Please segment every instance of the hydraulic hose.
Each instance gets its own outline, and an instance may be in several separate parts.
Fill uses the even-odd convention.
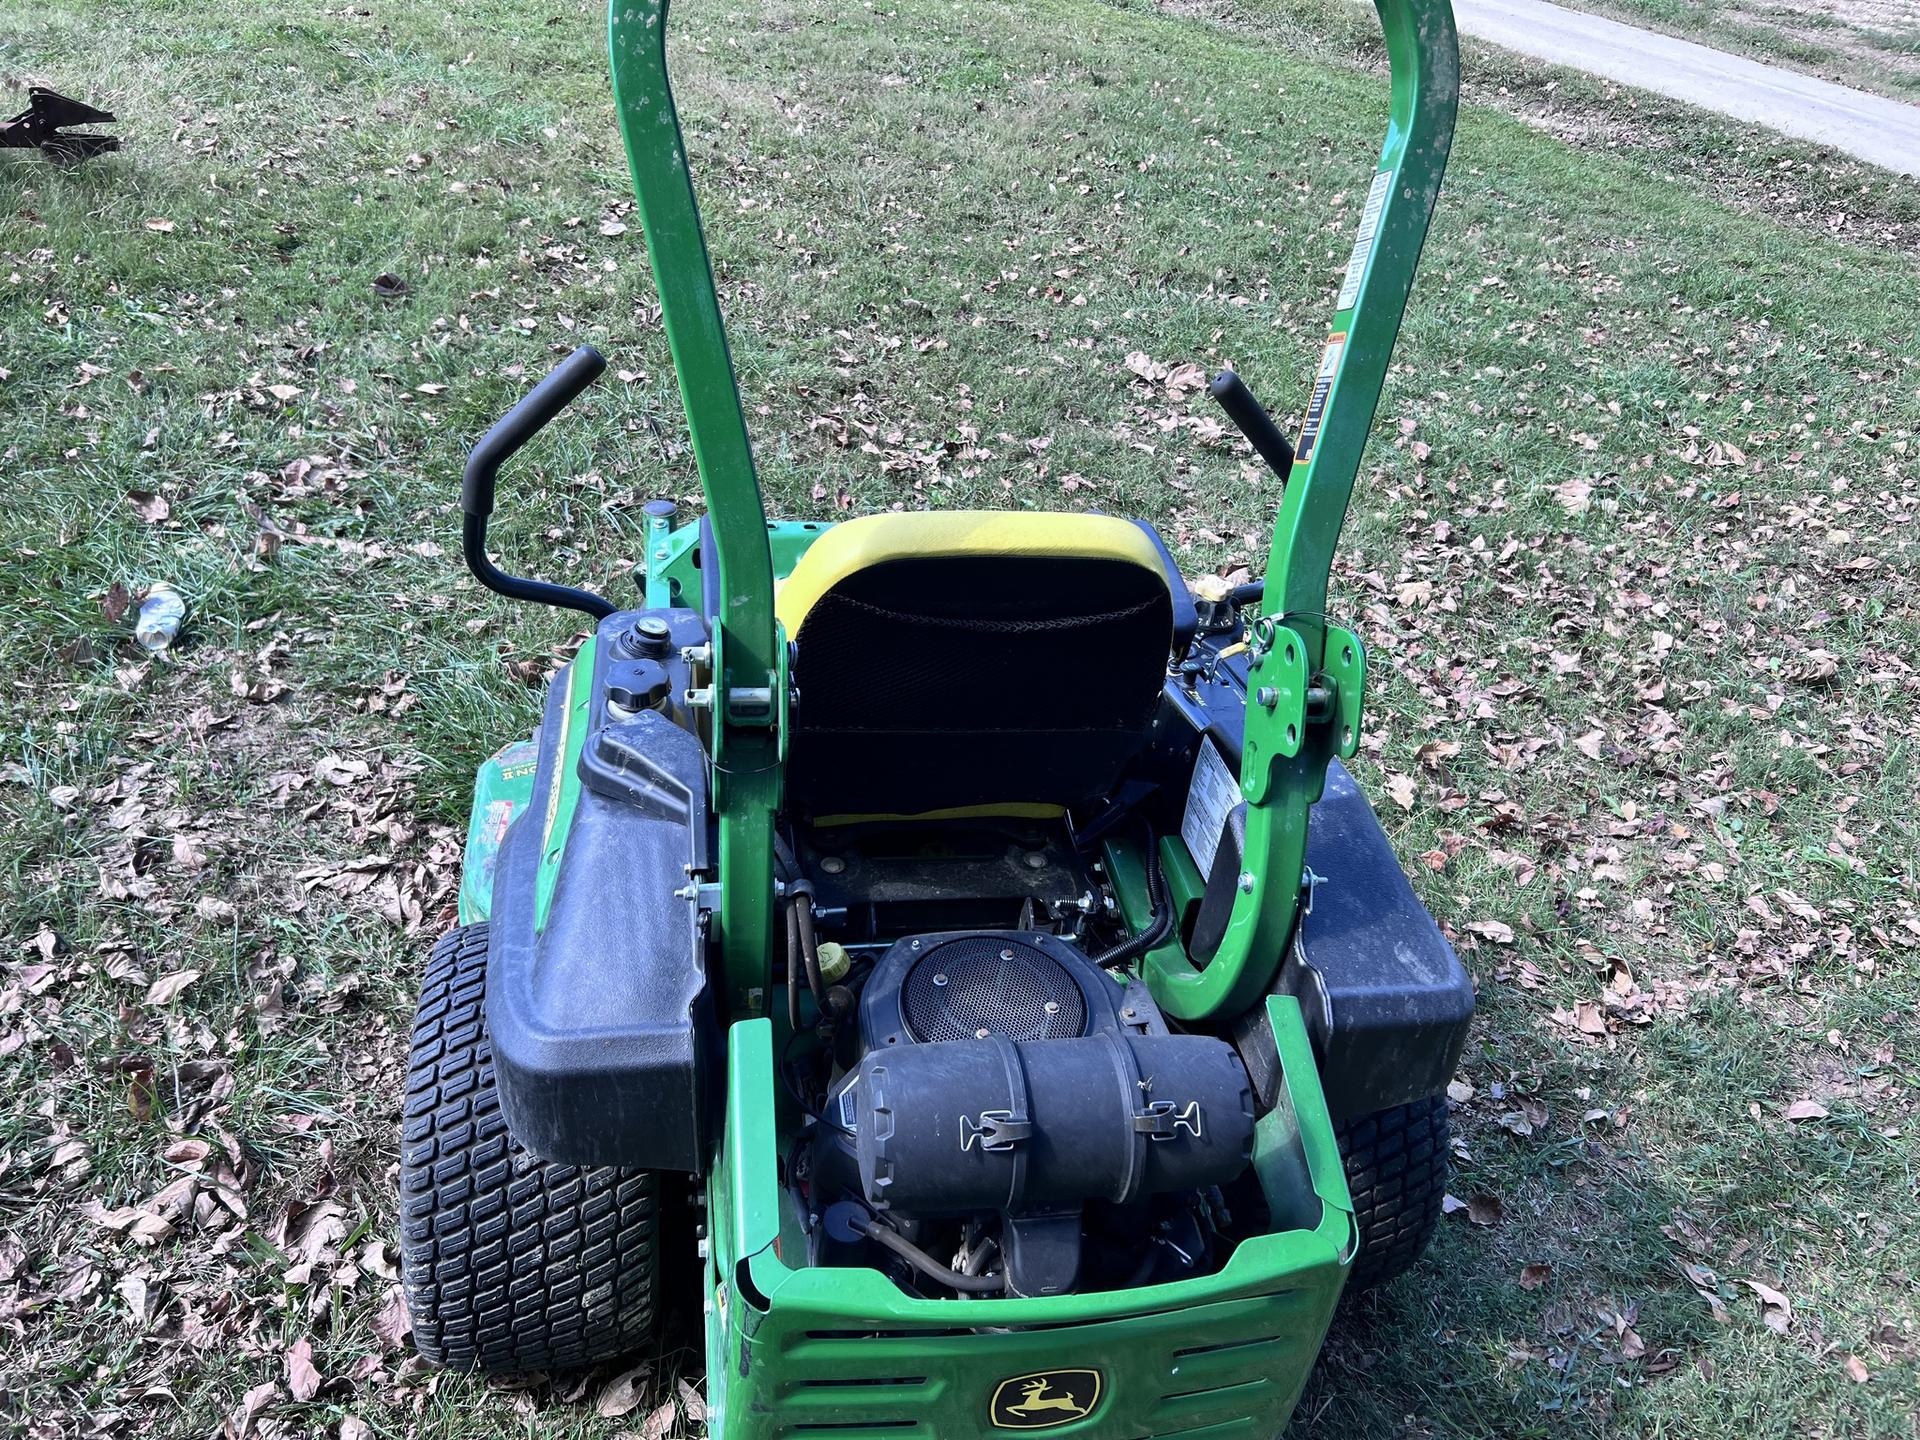
[[[1158,838],[1147,826],[1145,863],[1148,896],[1151,913],[1149,924],[1145,929],[1094,958],[1096,964],[1103,968],[1122,967],[1165,943],[1173,929],[1173,908],[1169,902],[1159,857]]]
[[[891,1251],[928,1279],[961,1293],[974,1294],[1001,1294],[1005,1288],[1004,1275],[978,1276],[962,1273],[942,1264],[930,1254],[888,1227],[860,1216],[849,1222],[854,1230]]]

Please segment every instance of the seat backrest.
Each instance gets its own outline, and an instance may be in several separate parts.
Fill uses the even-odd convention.
[[[1011,512],[884,513],[844,522],[816,540],[780,587],[776,607],[795,650],[787,780],[788,811],[807,819],[1072,805],[1106,793],[1127,761],[1142,748],[1166,674],[1174,621],[1174,585],[1163,550],[1144,526],[1110,516]]]

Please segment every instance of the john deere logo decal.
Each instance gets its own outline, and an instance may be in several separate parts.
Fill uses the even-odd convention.
[[[1092,1369],[1062,1369],[1023,1375],[1002,1381],[994,1393],[990,1408],[990,1421],[995,1428],[1014,1430],[1041,1430],[1069,1423],[1088,1416],[1098,1403],[1102,1386],[1101,1373]]]

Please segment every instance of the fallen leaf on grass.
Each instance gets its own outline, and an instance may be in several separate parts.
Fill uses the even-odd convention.
[[[411,1332],[411,1319],[402,1288],[396,1284],[391,1289],[380,1311],[373,1317],[372,1328],[387,1350],[398,1350]]]
[[[1792,1122],[1823,1119],[1828,1118],[1829,1112],[1825,1106],[1809,1098],[1802,1098],[1791,1103],[1784,1112],[1785,1119]]]
[[[1579,515],[1590,507],[1592,487],[1590,482],[1581,478],[1572,478],[1553,488],[1556,501],[1570,514]]]
[[[406,295],[410,288],[407,281],[389,272],[382,272],[373,279],[371,286],[375,294],[382,298],[395,298]]]
[[[1495,1196],[1485,1193],[1478,1193],[1464,1201],[1450,1194],[1443,1195],[1442,1206],[1443,1213],[1450,1214],[1465,1212],[1472,1223],[1484,1226],[1491,1226],[1503,1219],[1504,1209],[1501,1201]]]
[[[135,1207],[124,1207],[110,1211],[98,1201],[90,1201],[79,1207],[82,1215],[104,1228],[117,1233],[123,1233],[138,1244],[153,1245],[173,1234],[174,1225],[163,1216]]]
[[[1720,1282],[1717,1273],[1710,1268],[1693,1262],[1676,1259],[1675,1263],[1696,1292],[1709,1306],[1714,1320],[1727,1324],[1731,1317],[1718,1292]]]
[[[294,1343],[286,1353],[287,1385],[294,1399],[300,1401],[310,1401],[318,1393],[322,1378],[313,1363],[311,1342],[305,1337]]]
[[[1535,1290],[1547,1283],[1552,1274],[1552,1268],[1549,1264],[1536,1262],[1525,1265],[1520,1272],[1518,1282],[1523,1290]]]
[[[144,228],[152,232],[165,234],[174,232],[175,224],[171,219],[159,217],[147,219],[143,222]]]
[[[1409,811],[1413,808],[1416,792],[1415,782],[1410,776],[1398,774],[1388,776],[1385,785],[1386,793],[1404,810]]]
[[[677,1418],[676,1403],[669,1398],[648,1414],[639,1431],[621,1431],[614,1440],[662,1440],[672,1429]]]
[[[602,1418],[615,1418],[625,1415],[637,1407],[644,1397],[646,1384],[651,1374],[651,1363],[641,1363],[616,1376],[602,1389],[595,1406],[595,1413]]]
[[[1496,920],[1482,920],[1469,923],[1465,928],[1471,933],[1491,941],[1496,944],[1513,944],[1515,937],[1515,933],[1510,925]]]
[[[1782,1292],[1762,1282],[1747,1279],[1741,1282],[1754,1291],[1761,1301],[1764,1322],[1768,1328],[1778,1334],[1785,1335],[1791,1326],[1792,1316],[1792,1305],[1790,1299]]]
[[[125,497],[137,516],[151,525],[166,521],[171,515],[170,503],[165,497],[153,492],[141,490],[128,490]]]
[[[1844,1361],[1843,1367],[1849,1379],[1855,1383],[1866,1383],[1870,1380],[1871,1376],[1866,1366],[1858,1355],[1849,1354]]]
[[[224,1428],[225,1440],[245,1440],[253,1433],[256,1416],[280,1397],[277,1382],[267,1381],[247,1391],[239,1407],[227,1418]]]
[[[156,979],[148,988],[146,1000],[149,1005],[162,1006],[168,1004],[200,977],[200,971],[190,969],[174,972]]]
[[[704,1398],[683,1378],[677,1382],[677,1393],[688,1422],[703,1424],[708,1420],[708,1413]]]

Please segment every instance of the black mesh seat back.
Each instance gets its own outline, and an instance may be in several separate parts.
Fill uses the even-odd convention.
[[[1002,804],[1074,804],[1107,792],[1124,763],[1142,748],[1167,669],[1173,606],[1163,573],[1122,559],[1085,557],[938,555],[891,560],[847,574],[810,607],[795,637],[794,704],[787,770],[788,808],[803,816],[904,814]]]

